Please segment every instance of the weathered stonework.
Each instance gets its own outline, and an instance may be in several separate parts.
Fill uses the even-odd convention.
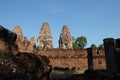
[[[87,49],[61,49],[57,48],[59,49],[52,49],[44,51],[42,51],[41,50],[40,55],[46,56],[48,57],[50,61],[50,66],[51,64],[53,68],[57,67],[62,68],[70,68],[68,69],[74,68],[79,69],[84,72],[84,71],[88,69],[88,54]],[[93,61],[93,69],[95,70],[106,69],[105,53],[104,50],[100,51],[99,50],[97,51],[93,49],[92,51]]]
[[[32,37],[29,42],[26,37],[23,36],[21,39],[21,41],[18,33],[18,36],[14,33],[5,28],[0,25],[0,80],[49,80],[52,67],[51,69],[51,66],[49,64],[49,59],[45,56],[41,56],[34,52],[30,53],[31,52],[27,53],[28,50],[29,52],[30,47],[28,46],[33,46],[35,43],[35,39]],[[20,50],[21,48],[21,52],[18,52],[20,51]],[[22,52],[23,51],[25,50],[25,52]],[[19,29],[18,32],[19,33]],[[19,50],[18,48],[19,46]],[[16,40],[17,38],[17,41]],[[17,43],[17,46],[16,44]]]
[[[29,41],[26,36],[25,38],[22,32],[22,28],[21,30],[20,26],[16,26],[13,30],[13,32],[17,34],[17,38],[16,43],[18,46],[18,51],[23,52],[33,52],[35,48],[35,39],[33,38],[29,39],[31,40]]]
[[[52,41],[53,41],[50,29],[48,23],[43,23],[43,24],[38,36],[38,49],[40,50],[44,50],[53,48],[53,44]]]
[[[60,35],[59,42],[59,48],[66,49],[72,49],[73,47],[73,40],[69,29],[68,26],[64,25],[62,29],[62,31]]]
[[[17,40],[22,40],[24,36],[23,37],[23,33],[22,30],[20,26],[15,26],[13,30],[13,32],[17,34]]]
[[[35,38],[33,37],[31,37],[29,43],[29,45],[27,49],[29,52],[34,52],[32,51],[36,50],[36,45]]]
[[[17,36],[17,35],[13,33],[13,32],[8,30],[8,29],[5,28],[0,25],[0,51],[5,51],[3,52],[8,51],[10,51],[14,53],[16,53],[18,48],[16,44],[15,43]]]
[[[37,45],[36,44],[35,38],[33,37],[31,37],[30,40],[30,44],[33,46]]]

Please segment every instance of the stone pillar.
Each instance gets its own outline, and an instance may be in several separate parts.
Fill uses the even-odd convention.
[[[118,39],[116,39],[115,43],[116,41],[115,48],[116,46],[115,51],[115,56],[116,60],[115,58],[116,62],[117,71],[120,73],[120,38]]]
[[[116,48],[120,48],[120,38],[118,39],[116,39]]]
[[[107,71],[111,74],[118,72],[117,71],[116,63],[115,58],[116,58],[115,55],[115,40],[112,38],[107,38],[102,41],[104,41],[105,55],[106,59],[106,63]]]
[[[93,59],[92,48],[87,48],[88,57],[87,55],[88,59],[88,70],[92,71],[93,69]]]

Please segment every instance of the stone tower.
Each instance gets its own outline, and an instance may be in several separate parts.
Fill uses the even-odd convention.
[[[49,23],[43,23],[43,24],[38,36],[38,41],[37,39],[38,43],[38,49],[40,50],[44,50],[53,48],[53,44],[52,41],[53,41],[51,33],[50,28],[48,24]]]
[[[36,44],[35,38],[33,37],[31,37],[30,40],[30,44],[33,46],[37,45]]]
[[[33,52],[35,49],[36,44],[35,46],[35,40],[33,36],[30,40],[30,42],[27,38],[27,37],[24,36],[22,32],[22,30],[20,26],[16,26],[13,30],[13,32],[17,34],[17,38],[16,43],[18,46],[18,51],[21,52]]]
[[[17,40],[22,40],[24,36],[23,35],[22,30],[20,26],[15,26],[13,30],[13,32],[17,34]]]
[[[60,35],[59,42],[59,48],[66,49],[73,49],[73,40],[69,29],[68,26],[64,25],[62,29],[62,31]]]

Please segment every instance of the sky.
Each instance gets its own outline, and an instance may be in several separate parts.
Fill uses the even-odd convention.
[[[97,44],[95,45],[98,46],[103,43],[103,39],[108,38],[120,38],[120,0],[0,0],[0,25],[12,31],[15,26],[20,26],[22,29],[24,36],[25,36],[29,39],[34,36],[36,40],[37,40],[39,32],[41,28],[43,23],[46,22],[48,23],[51,30],[52,35],[53,39],[53,44],[54,48],[58,48],[59,44],[58,43],[59,37],[62,30],[63,25],[67,25],[69,28],[72,36],[76,38],[81,36],[85,36],[87,39],[87,46],[85,47],[90,47],[92,43],[93,44]]]

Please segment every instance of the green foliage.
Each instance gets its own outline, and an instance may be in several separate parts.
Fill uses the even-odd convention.
[[[74,49],[78,49],[81,48],[77,45],[79,44],[73,43],[73,47]]]
[[[84,49],[84,48],[87,44],[87,40],[85,36],[80,36],[79,38],[78,36],[76,40],[73,36],[73,48],[76,49],[80,49],[80,48]]]
[[[85,36],[80,36],[82,37],[77,37],[76,42],[75,42],[80,48],[84,48],[87,44],[87,40]]]
[[[95,44],[91,44],[91,48],[97,48]]]
[[[79,46],[74,42],[76,42],[76,38],[72,37],[73,41],[73,48],[75,49],[79,49]]]

